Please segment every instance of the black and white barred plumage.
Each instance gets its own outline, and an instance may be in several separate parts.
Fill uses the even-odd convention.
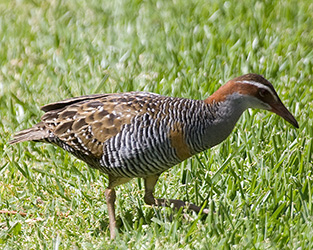
[[[36,125],[32,131],[27,130],[26,137],[23,131],[17,135],[16,140],[28,140],[33,130],[37,132],[34,140],[52,143],[61,147],[87,163],[91,167],[98,169],[109,175],[133,178],[159,174],[194,154],[202,151],[208,147],[202,139],[206,129],[211,125],[215,118],[214,109],[215,105],[209,105],[200,100],[195,100],[180,98],[167,97],[151,93],[139,92],[131,92],[131,93],[89,96],[74,98],[61,102],[44,106],[42,110],[47,110],[40,123]],[[184,145],[176,145],[174,140],[179,139]]]

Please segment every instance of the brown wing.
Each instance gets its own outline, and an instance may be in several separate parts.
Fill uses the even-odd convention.
[[[98,158],[102,157],[102,148],[105,141],[119,133],[124,125],[129,124],[135,116],[142,113],[151,112],[155,107],[151,107],[151,99],[159,96],[154,94],[137,92],[129,92],[131,93],[114,94],[94,95],[68,99],[63,101],[50,104],[43,106],[41,110],[48,111],[41,118],[46,127],[49,131],[51,136],[56,137],[74,149],[79,151],[87,155],[92,155]]]

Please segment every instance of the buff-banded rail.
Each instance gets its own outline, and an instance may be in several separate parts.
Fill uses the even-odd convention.
[[[160,175],[173,166],[198,153],[214,146],[225,140],[233,129],[236,123],[244,111],[249,108],[263,109],[276,113],[298,129],[298,122],[282,103],[271,83],[260,75],[251,73],[230,80],[205,100],[196,100],[163,96],[158,94],[143,92],[136,92],[88,95],[69,99],[45,105],[41,109],[46,113],[41,117],[41,121],[31,128],[18,132],[10,143],[12,144],[27,141],[44,142],[51,143],[60,147],[87,163],[91,167],[97,169],[108,175],[109,182],[105,192],[109,221],[110,235],[112,239],[116,237],[116,223],[114,203],[116,198],[115,187],[129,181],[133,178],[143,178],[145,187],[144,201],[149,205],[162,206],[172,206],[178,208],[185,206],[189,209],[196,212],[200,212],[200,207],[180,200],[164,199],[156,199],[153,194],[155,186]],[[203,213],[208,213],[208,209],[204,209]]]

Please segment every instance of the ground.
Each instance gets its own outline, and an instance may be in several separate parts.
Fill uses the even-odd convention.
[[[0,210],[22,212],[15,215],[0,214],[0,248],[11,249],[217,249],[313,249],[312,161],[313,155],[313,86],[312,82],[313,60],[312,45],[313,29],[313,5],[310,0],[236,1],[205,0],[147,1],[116,0],[40,1],[18,1],[2,0],[0,7]],[[39,108],[44,104],[79,95],[110,92],[149,91],[164,95],[204,99],[229,79],[250,72],[262,74],[272,82],[282,100],[299,121],[300,129],[294,129],[282,119],[266,111],[250,110],[243,115],[230,137],[220,145],[187,160],[162,175],[156,187],[156,196],[186,200],[210,209],[210,214],[205,216],[183,211],[175,212],[168,208],[153,208],[145,205],[143,199],[143,180],[135,180],[118,188],[116,206],[120,228],[117,240],[110,241],[104,191],[108,181],[106,176],[92,169],[60,149],[46,144],[27,143],[11,146],[7,144],[15,131],[27,128],[38,122],[42,113]]]

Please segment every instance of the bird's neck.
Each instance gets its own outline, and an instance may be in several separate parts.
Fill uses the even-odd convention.
[[[207,148],[213,147],[221,142],[227,138],[232,131],[237,122],[242,114],[248,107],[247,103],[245,101],[244,97],[239,94],[234,93],[230,96],[219,102],[212,101],[211,103],[206,103],[213,112],[214,119],[208,123],[204,132],[203,139],[203,145]]]

